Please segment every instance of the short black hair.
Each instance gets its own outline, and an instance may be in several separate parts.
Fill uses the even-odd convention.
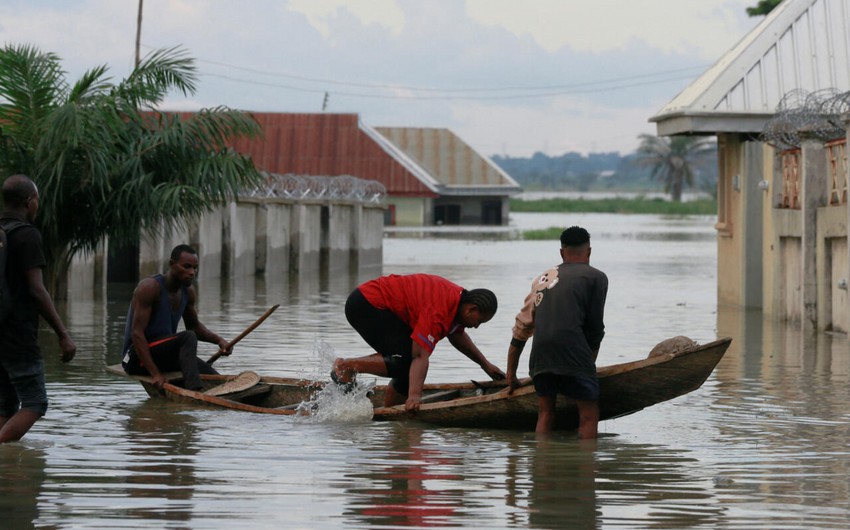
[[[477,306],[480,311],[483,315],[487,315],[491,317],[495,315],[498,307],[498,304],[496,296],[493,292],[487,289],[474,289],[470,290],[463,290],[461,295],[460,304],[467,303]]]
[[[3,200],[6,207],[15,208],[26,206],[26,201],[36,193],[37,189],[36,185],[27,175],[21,174],[17,174],[11,176],[4,180],[2,189],[3,195]]]
[[[180,257],[183,253],[188,253],[193,255],[197,255],[197,251],[189,245],[185,244],[180,244],[173,248],[171,254],[170,259],[174,261],[179,261]]]
[[[590,235],[586,229],[578,226],[573,226],[566,229],[561,233],[560,240],[562,247],[578,247],[589,243],[590,239]]]

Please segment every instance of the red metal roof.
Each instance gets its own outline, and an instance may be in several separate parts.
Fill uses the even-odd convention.
[[[241,153],[250,155],[258,169],[276,174],[318,175],[329,176],[348,175],[381,182],[387,189],[388,194],[398,196],[436,197],[437,193],[415,174],[410,162],[406,162],[386,149],[360,125],[358,114],[327,114],[268,113],[250,112],[263,129],[263,137],[254,139],[238,139],[232,146]]]

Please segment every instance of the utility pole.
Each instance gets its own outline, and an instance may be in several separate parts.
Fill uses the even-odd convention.
[[[139,0],[138,5],[137,23],[135,45],[135,61],[134,66],[138,67],[140,60],[140,40],[142,20],[143,6],[143,0]]]
[[[322,106],[322,111],[324,112],[327,108],[327,107],[329,100],[329,93],[327,92],[325,92]]]

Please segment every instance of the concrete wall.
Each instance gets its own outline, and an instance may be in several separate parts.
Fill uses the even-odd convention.
[[[204,258],[203,263],[199,267],[198,280],[220,277],[224,259],[223,254],[223,240],[222,225],[226,207],[222,207],[205,214],[194,224],[190,236],[190,245],[194,246]]]
[[[331,274],[335,274],[343,272],[348,273],[351,267],[351,252],[354,228],[353,224],[354,218],[354,204],[346,204],[332,203],[322,207],[321,216],[322,225],[320,255],[321,268]]]
[[[767,315],[799,323],[804,331],[831,331],[847,333],[850,329],[850,298],[847,285],[850,280],[850,204],[828,205],[831,182],[828,152],[823,140],[804,134],[800,149],[799,176],[799,209],[782,207],[783,178],[780,153],[771,146],[744,140],[734,135],[719,135],[718,230],[718,303],[760,308]],[[842,186],[838,176],[837,185]]]
[[[257,263],[255,257],[255,248],[257,237],[257,210],[260,203],[255,200],[247,199],[231,203],[225,211],[222,226],[222,255],[223,259],[221,276],[228,277],[241,277],[255,274],[257,270]]]
[[[320,274],[320,258],[322,235],[322,224],[321,220],[322,204],[317,202],[300,202],[293,204],[291,212],[290,255],[290,271],[302,275]]]
[[[717,289],[718,302],[744,306],[743,287],[743,265],[744,257],[741,246],[743,239],[742,224],[744,217],[742,209],[743,202],[741,198],[741,175],[743,171],[743,145],[736,135],[720,135],[718,139],[718,221],[716,225],[718,238]]]
[[[188,243],[191,239],[188,227],[184,226],[175,226],[170,228],[164,227],[161,229],[159,237],[150,237],[144,236],[140,239],[139,252],[139,272],[140,278],[163,272],[167,269],[168,263],[172,249],[179,244]]]
[[[290,256],[291,218],[293,206],[290,202],[279,201],[267,201],[264,208],[258,208],[258,243],[257,247],[258,263],[258,271],[262,269],[266,276],[267,280],[281,280],[288,277],[290,270]],[[261,231],[265,233],[265,251],[261,253],[259,238]],[[265,222],[262,227],[260,212],[266,213],[261,217]],[[264,260],[258,258],[262,253]]]
[[[395,226],[421,226],[431,224],[431,208],[432,200],[420,198],[390,197],[387,199],[388,205],[394,206],[395,210]]]
[[[235,278],[264,274],[268,282],[287,280],[291,274],[310,276],[357,273],[361,271],[380,271],[382,267],[384,204],[364,204],[348,201],[299,201],[271,198],[239,200],[205,215],[186,226],[160,229],[158,236],[141,238],[139,244],[139,278],[166,271],[171,251],[178,244],[190,244],[198,250],[200,262],[198,279]],[[103,248],[91,256],[79,255],[73,260],[69,274],[70,286],[73,291],[88,292],[106,286],[106,243]]]
[[[846,285],[848,274],[847,229],[846,209],[841,206],[828,206],[817,209],[817,229],[818,239],[816,251],[817,268],[816,272],[817,300],[817,321],[821,329],[845,332],[850,331],[850,322],[848,318],[848,300],[846,287],[842,289],[842,285]]]

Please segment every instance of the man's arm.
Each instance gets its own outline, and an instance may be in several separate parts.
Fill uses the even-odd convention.
[[[26,278],[30,295],[36,302],[39,313],[51,327],[58,337],[61,351],[61,360],[66,363],[72,360],[76,352],[76,346],[65,327],[43,282],[43,275],[41,267],[34,267],[26,270]]]
[[[510,342],[508,350],[507,369],[506,379],[509,387],[509,393],[518,387],[517,369],[522,352],[527,341],[533,334],[535,329],[536,305],[537,293],[538,276],[532,283],[531,289],[524,301],[523,306],[515,318],[515,324],[512,330],[512,338]]]
[[[448,336],[449,341],[455,348],[477,364],[493,379],[504,379],[505,375],[500,368],[488,361],[485,356],[475,344],[463,328]]]
[[[405,405],[405,410],[409,412],[417,412],[420,407],[423,388],[429,366],[429,362],[430,352],[414,340],[411,353],[412,357],[412,361],[409,374],[409,383],[408,396]]]
[[[508,393],[512,393],[519,385],[517,375],[516,377],[519,361],[525,345],[525,341],[520,340],[513,338],[510,343],[508,350],[507,369],[506,379],[509,387]]]
[[[229,348],[227,341],[217,334],[213,332],[201,323],[198,317],[196,305],[196,300],[197,296],[194,287],[190,286],[187,290],[188,299],[186,308],[183,315],[183,319],[186,329],[194,332],[199,340],[205,342],[218,345],[220,350],[226,355],[232,354],[232,348]]]
[[[158,302],[160,291],[159,283],[152,278],[146,278],[139,283],[134,292],[131,302],[133,317],[131,324],[131,339],[133,348],[141,363],[151,376],[154,386],[161,389],[166,380],[153,360],[151,356],[145,332],[149,324],[153,309]]]

